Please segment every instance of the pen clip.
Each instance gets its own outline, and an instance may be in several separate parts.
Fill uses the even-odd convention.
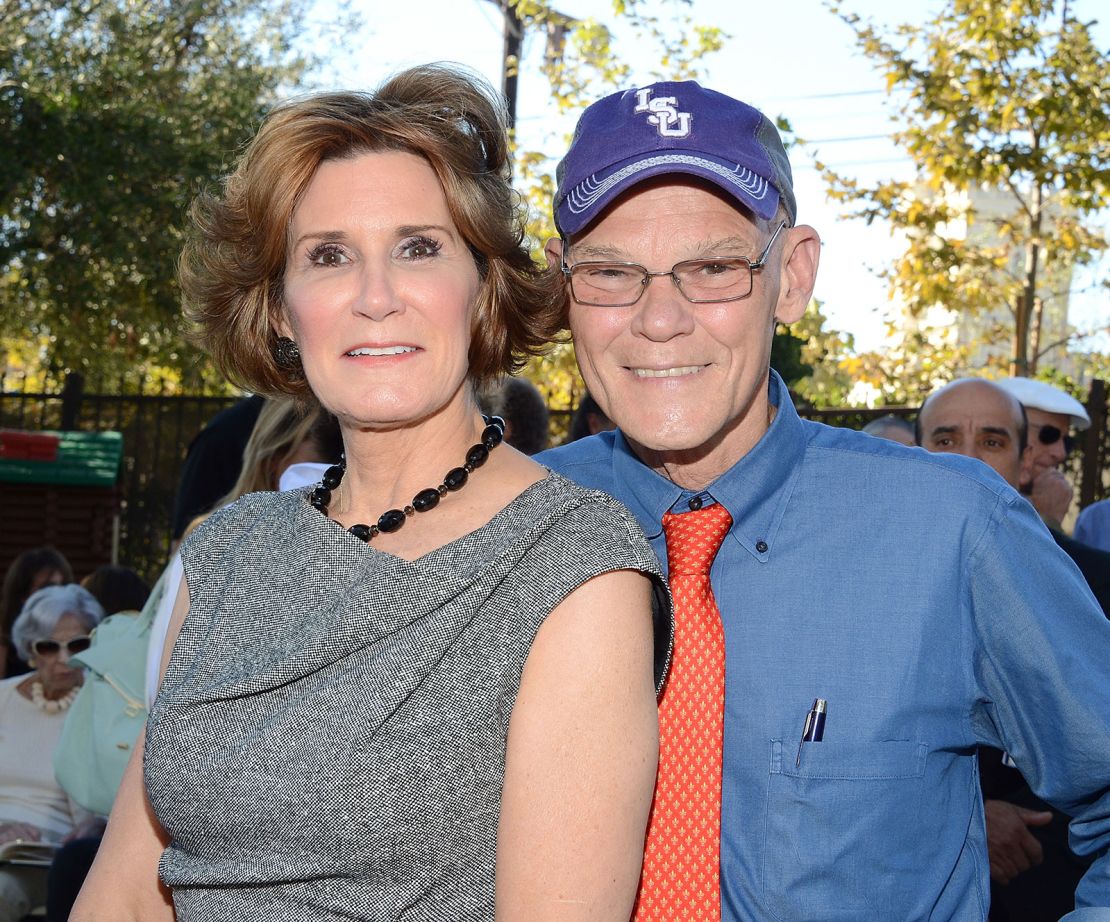
[[[803,743],[808,742],[817,742],[821,741],[823,734],[824,719],[827,711],[827,699],[816,698],[811,709],[807,714],[797,752],[795,767],[799,769]]]

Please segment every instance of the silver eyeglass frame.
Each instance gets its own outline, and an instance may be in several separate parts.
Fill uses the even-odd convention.
[[[682,266],[720,261],[721,257],[679,261],[666,271],[652,272],[637,263],[606,260],[586,261],[568,265],[565,258],[570,243],[563,237],[560,258],[560,270],[569,283],[572,298],[579,304],[594,307],[620,307],[633,306],[642,298],[652,278],[670,276],[675,287],[689,303],[699,304],[708,303],[725,303],[744,299],[750,296],[754,288],[754,274],[764,268],[771,249],[781,232],[787,225],[787,221],[782,221],[771,236],[760,255],[754,262],[744,257],[727,257],[727,259],[745,262],[749,269],[749,288],[744,294],[721,298],[692,298],[684,290],[676,272]],[[591,266],[611,266],[639,270],[642,275],[639,292],[633,300],[617,303],[602,303],[580,300],[575,291],[573,281],[575,269]]]

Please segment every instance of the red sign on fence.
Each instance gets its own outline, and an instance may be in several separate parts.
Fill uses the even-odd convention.
[[[57,434],[4,429],[0,431],[0,458],[12,460],[37,461],[56,461],[60,439]]]

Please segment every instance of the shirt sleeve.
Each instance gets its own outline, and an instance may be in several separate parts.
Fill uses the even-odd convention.
[[[974,654],[972,658],[979,703],[973,713],[973,726],[981,742],[1007,750],[1035,794],[1073,818],[1069,839],[1075,853],[1097,857],[1077,889],[1077,907],[1110,906],[1110,627],[1077,567],[1057,546],[1031,507],[1015,493],[1002,493],[987,526],[970,555],[966,569],[966,597],[970,606]]]

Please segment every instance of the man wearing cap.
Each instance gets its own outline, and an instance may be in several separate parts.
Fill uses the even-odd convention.
[[[997,383],[1024,406],[1028,419],[1033,450],[1031,464],[1023,475],[1021,489],[1049,526],[1058,531],[1072,501],[1073,488],[1060,469],[1070,449],[1071,437],[1068,431],[1073,427],[1079,431],[1087,430],[1091,422],[1084,405],[1062,390],[1046,382],[1023,377],[1001,379]]]
[[[1072,815],[1074,848],[1097,857],[1076,894],[1081,907],[1110,906],[1110,630],[1074,567],[1054,546],[1035,512],[1013,490],[971,458],[934,456],[858,433],[801,421],[768,358],[775,325],[801,318],[814,288],[820,244],[814,229],[797,223],[789,162],[775,127],[757,109],[691,82],[656,84],[607,97],[586,110],[559,170],[555,212],[560,238],[547,244],[548,260],[561,269],[578,362],[591,393],[619,428],[537,456],[561,473],[618,497],[632,509],[668,569],[675,598],[675,641],[669,677],[660,702],[660,765],[636,920],[984,920],[989,898],[989,865],[974,758],[979,743],[1010,751],[1039,793]]]
[[[1089,428],[1090,420],[1085,407],[1072,396],[1047,382],[1026,378],[1008,378],[995,383],[1021,403],[1028,419],[1030,455],[1021,475],[1020,489],[1044,520],[1057,544],[1069,555],[1083,574],[1106,615],[1110,618],[1110,567],[1106,553],[1064,533],[1061,524],[1072,501],[1074,489],[1060,468],[1067,456],[1071,445],[1070,427],[1080,431]]]
[[[980,779],[986,817],[992,888],[992,918],[1008,922],[1036,922],[1059,919],[1070,908],[1075,888],[1090,863],[1067,848],[1068,818],[1036,796],[1005,753],[984,745],[979,752]],[[1009,484],[1017,490],[1034,449],[1028,444],[1029,426],[1022,404],[996,382],[964,377],[930,394],[917,414],[916,442],[931,451],[976,457],[996,471]],[[1102,569],[1110,576],[1110,554],[1103,554]]]

